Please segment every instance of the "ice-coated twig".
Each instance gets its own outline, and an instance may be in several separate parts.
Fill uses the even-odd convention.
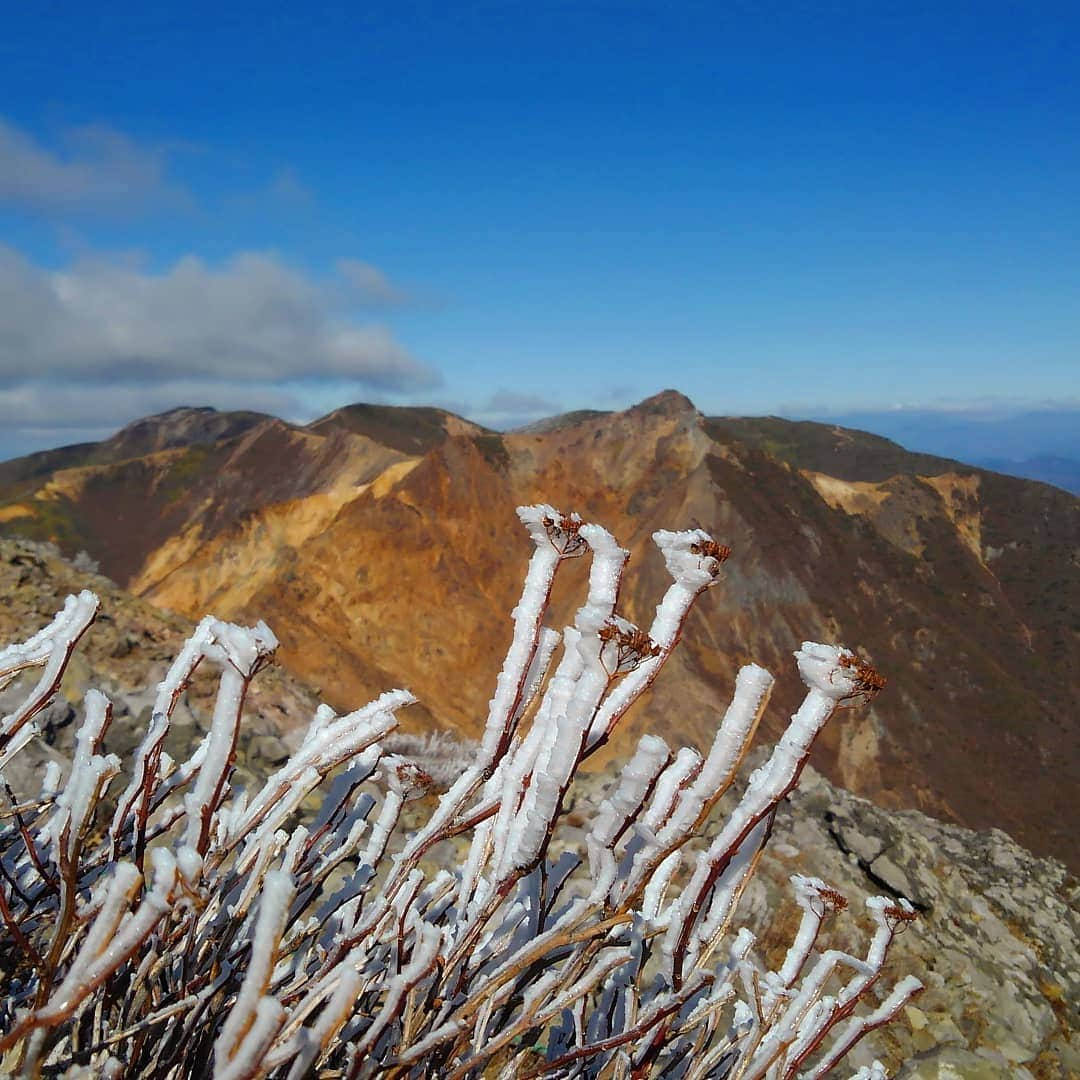
[[[112,846],[112,858],[116,857],[119,842],[130,815],[135,811],[136,802],[140,803],[140,824],[136,825],[141,837],[144,833],[146,818],[154,791],[161,778],[162,748],[173,710],[196,669],[205,656],[205,651],[212,641],[215,620],[208,616],[202,620],[170,666],[165,678],[158,686],[149,727],[136,753],[132,778],[127,788],[118,801],[110,831]],[[142,849],[137,839],[135,848]]]
[[[532,779],[510,832],[498,877],[511,870],[524,870],[539,856],[559,810],[569,782],[584,750],[588,733],[604,693],[613,677],[600,659],[605,642],[600,633],[612,617],[628,555],[604,528],[586,523],[577,532],[593,553],[586,601],[576,615],[573,635],[568,630],[563,636],[567,652],[576,648],[577,658],[569,660],[560,673],[561,687],[541,706],[536,725],[544,733],[532,764]]]
[[[671,752],[665,740],[647,733],[639,741],[635,754],[623,769],[620,780],[612,792],[602,803],[594,821],[590,836],[598,845],[610,848],[625,831],[628,825],[640,812],[660,775],[671,761]]]
[[[85,590],[76,596],[68,596],[61,611],[57,614],[52,623],[21,644],[10,646],[0,651],[0,688],[4,687],[19,672],[31,667],[42,666],[43,670],[37,683],[14,712],[0,718],[0,748],[48,702],[58,687],[71,653],[96,616],[100,603],[95,594]]]
[[[687,949],[699,915],[708,895],[754,828],[767,817],[795,785],[814,740],[840,703],[860,692],[845,662],[853,654],[838,647],[805,642],[796,657],[801,675],[808,688],[807,695],[767,762],[752,774],[742,800],[713,841],[679,900],[677,914],[672,917],[665,948],[671,959],[673,977],[679,981]],[[714,922],[720,922],[727,912],[713,911]]]
[[[807,1080],[819,1080],[827,1075],[846,1055],[865,1034],[892,1021],[907,1004],[924,989],[922,982],[914,976],[909,975],[900,980],[890,993],[875,1010],[865,1016],[853,1017],[820,1063],[805,1074]]]
[[[155,925],[169,909],[176,880],[175,862],[167,850],[154,851],[155,876],[152,889],[146,894],[133,913],[126,912],[127,906],[141,884],[141,875],[131,863],[118,864],[108,888],[104,906],[63,980],[43,1007],[25,1016],[0,1042],[0,1052],[7,1049],[30,1029],[53,1026],[71,1016],[82,1002],[130,957],[142,944]]]
[[[687,615],[700,593],[717,582],[721,565],[730,555],[729,549],[719,546],[704,530],[696,529],[682,532],[658,531],[652,537],[664,557],[666,567],[673,580],[658,607],[648,635],[657,651],[635,668],[607,698],[592,722],[589,733],[589,748],[594,751],[608,739],[618,720],[652,683],[676,645]]]
[[[244,1080],[265,1074],[262,1064],[277,1034],[285,1020],[285,1010],[273,996],[266,996],[259,999],[249,1026],[232,1056],[226,1060],[216,1064],[214,1074],[215,1080]]]
[[[203,647],[204,656],[220,664],[221,676],[204,758],[193,789],[184,799],[187,821],[186,844],[205,856],[209,840],[211,819],[218,806],[235,756],[238,729],[244,699],[249,682],[274,653],[279,642],[264,623],[248,630],[222,621],[212,625],[208,643]]]
[[[566,518],[548,504],[518,508],[518,515],[536,546],[530,561],[521,597],[512,614],[514,625],[513,639],[497,681],[495,694],[491,700],[481,746],[481,757],[488,770],[501,758],[512,737],[513,719],[524,696],[533,659],[539,643],[542,618],[548,604],[555,573],[561,560],[581,553],[576,531],[581,520],[572,515]]]
[[[55,801],[56,810],[48,825],[52,848],[56,852],[58,865],[62,860],[74,860],[85,829],[106,785],[120,771],[121,761],[114,753],[103,757],[96,753],[111,720],[111,702],[97,690],[88,690],[84,700],[86,715],[77,735],[75,752],[68,782]]]
[[[258,915],[250,947],[250,957],[243,983],[215,1043],[214,1051],[217,1070],[222,1071],[240,1052],[241,1042],[257,1019],[269,983],[289,906],[294,894],[294,884],[289,874],[283,871],[273,871],[265,876],[260,900]]]

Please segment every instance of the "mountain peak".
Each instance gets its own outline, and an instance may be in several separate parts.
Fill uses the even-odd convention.
[[[265,414],[249,411],[222,412],[208,406],[181,406],[156,415],[143,418],[130,423],[101,445],[97,456],[112,460],[143,455],[166,449],[211,443],[240,434],[270,418]]]
[[[672,389],[665,389],[659,393],[645,399],[627,410],[628,413],[652,416],[676,417],[688,414],[695,416],[701,415],[698,409],[688,397],[680,392]]]
[[[199,617],[210,604],[227,620],[259,616],[293,630],[284,661],[316,683],[339,682],[342,706],[396,682],[439,704],[440,720],[468,731],[484,708],[483,687],[447,676],[499,655],[507,611],[517,599],[516,556],[528,553],[524,536],[505,537],[513,504],[543,498],[580,511],[627,540],[643,573],[631,575],[621,601],[628,618],[647,616],[668,582],[649,537],[658,528],[703,524],[736,550],[723,588],[714,591],[682,662],[654,699],[655,717],[701,744],[713,738],[716,696],[726,694],[740,664],[755,654],[783,666],[804,635],[850,642],[905,687],[875,703],[872,723],[822,746],[823,765],[865,795],[940,810],[979,827],[1002,827],[1080,866],[1077,816],[1058,812],[1040,762],[1076,733],[1074,704],[1080,659],[1069,622],[1080,501],[1054,489],[910,453],[884,439],[831,425],[763,417],[703,419],[685,395],[667,390],[619,414],[567,416],[551,435],[500,436],[440,410],[369,405],[348,407],[302,431],[264,418],[247,433],[210,446],[208,425],[255,416],[187,410],[150,420],[148,432],[13,463],[0,470],[0,532],[56,541],[71,554],[83,548],[111,575],[167,608]],[[776,681],[779,713],[797,707],[800,691],[791,670]],[[551,614],[554,626],[574,616],[561,591]],[[1080,783],[1076,761],[1062,762],[1062,783]],[[972,771],[972,746],[988,748]],[[977,734],[964,717],[979,717]]]
[[[327,433],[337,428],[365,436],[383,445],[410,455],[423,454],[452,435],[471,435],[483,433],[486,429],[444,409],[426,406],[397,406],[363,403],[357,403],[341,407],[308,425],[308,429],[317,433]]]

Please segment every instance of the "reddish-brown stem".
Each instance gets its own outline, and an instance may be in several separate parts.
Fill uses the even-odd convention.
[[[838,1064],[854,1046],[858,1042],[867,1034],[891,1022],[908,1003],[916,996],[922,993],[924,988],[919,988],[897,1003],[896,1008],[878,1020],[867,1024],[850,1040],[835,1048],[832,1053],[821,1062],[816,1068],[822,1070],[826,1073]],[[789,1080],[796,1075],[795,1070],[808,1055],[800,1055],[799,1060],[785,1072],[785,1080]],[[815,1046],[821,1044],[819,1039]]]
[[[40,858],[35,845],[21,814],[17,810],[13,810],[19,832],[30,860],[42,881],[51,892],[58,895],[59,891],[58,885],[47,872]],[[14,793],[5,779],[3,783],[7,795],[14,808],[16,801]]]
[[[10,933],[17,943],[27,956],[43,980],[46,976],[46,968],[40,955],[29,940],[25,936],[15,920],[2,890],[0,890],[0,914]]]
[[[797,763],[791,780],[766,808],[752,817],[725,854],[710,866],[709,874],[702,886],[692,900],[689,914],[682,924],[676,947],[673,954],[673,981],[676,989],[683,984],[683,967],[690,937],[701,910],[713,887],[728,867],[749,835],[766,817],[773,813],[778,805],[796,787],[809,753]]]
[[[225,765],[216,783],[213,793],[207,802],[201,809],[200,832],[196,849],[201,858],[206,855],[209,844],[212,820],[222,799],[222,795],[228,783],[231,770],[235,760],[241,717],[251,680],[258,669],[257,665],[250,675],[242,676],[241,687],[238,699],[236,720],[232,730],[232,738]]]
[[[522,673],[518,681],[513,701],[504,721],[504,726],[494,752],[490,761],[486,763],[483,776],[485,782],[490,778],[509,748],[515,730],[519,712],[532,663],[536,655],[545,614],[548,608],[556,574],[562,563],[561,559],[555,566],[542,603],[539,608],[532,632],[532,640],[527,662],[522,667]]]

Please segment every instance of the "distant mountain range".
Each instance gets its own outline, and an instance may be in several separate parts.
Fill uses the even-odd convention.
[[[914,451],[936,454],[990,470],[1049,483],[1080,495],[1080,408],[1062,406],[1001,416],[941,410],[915,409],[847,413],[834,417],[810,416],[806,418],[876,433],[893,440]]]
[[[1046,409],[999,417],[945,410],[910,409],[825,415],[790,416],[784,419],[807,420],[882,436],[915,453],[929,454],[1012,476],[1045,482],[1080,496],[1080,408]],[[517,430],[543,432],[568,423],[604,415],[600,411],[582,410],[533,422]]]
[[[734,549],[723,584],[702,599],[678,652],[628,732],[670,731],[674,738],[708,743],[738,664],[756,659],[779,676],[767,733],[776,734],[801,695],[790,653],[804,638],[841,641],[865,653],[891,680],[878,702],[837,724],[815,760],[834,780],[887,806],[916,807],[976,827],[1000,826],[1034,850],[1080,864],[1080,813],[1065,793],[1080,781],[1078,727],[1080,500],[1056,488],[905,450],[892,441],[834,424],[704,416],[684,396],[670,390],[621,413],[574,413],[501,435],[441,410],[355,405],[302,427],[260,414],[183,408],[130,425],[110,439],[0,463],[0,533],[53,540],[69,553],[86,549],[118,583],[154,604],[195,618],[208,611],[229,619],[265,618],[282,640],[282,663],[344,707],[392,686],[407,685],[427,704],[410,719],[477,732],[501,657],[529,546],[512,511],[517,503],[547,501],[606,525],[633,554],[621,601],[625,615],[647,625],[666,578],[649,538],[656,528],[701,524]],[[552,626],[570,620],[578,599],[570,588],[554,596]]]

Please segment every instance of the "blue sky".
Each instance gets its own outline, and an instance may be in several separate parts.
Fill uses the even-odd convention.
[[[354,399],[441,404],[500,426],[562,409],[619,407],[672,385],[710,413],[828,414],[902,407],[996,411],[1080,405],[1080,9],[1074,4],[305,4],[121,4],[19,4],[0,36],[0,453],[97,436],[136,416],[184,403],[260,407],[302,420]]]

